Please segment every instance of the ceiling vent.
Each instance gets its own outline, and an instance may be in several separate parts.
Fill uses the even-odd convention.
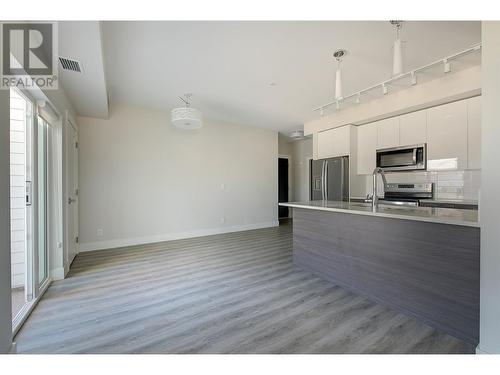
[[[82,71],[80,63],[78,61],[65,58],[61,57],[59,57],[59,60],[63,69],[65,70],[72,71],[80,73],[82,73]]]

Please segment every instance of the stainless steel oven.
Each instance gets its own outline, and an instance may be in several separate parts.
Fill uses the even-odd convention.
[[[398,171],[421,170],[426,170],[427,159],[426,144],[419,144],[410,146],[382,149],[376,151],[376,166],[384,169],[384,171]]]

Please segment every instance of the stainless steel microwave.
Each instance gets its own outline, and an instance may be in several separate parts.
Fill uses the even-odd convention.
[[[421,144],[417,145],[407,146],[393,148],[381,149],[376,151],[376,166],[382,168],[386,171],[399,171],[422,170],[426,170],[427,164],[427,159],[426,144]]]

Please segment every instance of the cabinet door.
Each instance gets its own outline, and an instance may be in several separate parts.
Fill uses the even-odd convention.
[[[333,140],[334,134],[333,129],[329,130],[318,132],[317,137],[317,158],[320,159],[331,157],[333,156]]]
[[[333,140],[332,138],[333,144],[333,156],[345,156],[350,154],[350,139],[351,125],[346,125],[348,126],[344,126],[337,128],[333,129],[334,133]]]
[[[481,97],[479,96],[467,100],[467,123],[468,157],[467,169],[481,169]]]
[[[377,132],[377,127],[376,124],[368,124],[357,127],[357,151],[358,155],[357,166],[357,174],[372,174],[373,171],[376,165]]]
[[[349,155],[350,151],[350,130],[351,126],[349,125],[320,132],[318,132],[317,138],[317,158],[320,159],[339,156]]]
[[[382,149],[395,147],[399,147],[399,117],[394,117],[375,122],[377,129],[377,149]]]
[[[428,148],[428,170],[464,170],[467,166],[467,100],[460,101],[436,107],[427,110],[427,126]]]
[[[427,118],[426,111],[422,110],[400,116],[399,133],[400,138],[399,143],[400,146],[407,146],[425,143],[427,140]]]

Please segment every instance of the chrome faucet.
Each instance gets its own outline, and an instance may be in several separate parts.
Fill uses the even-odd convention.
[[[373,172],[373,187],[372,204],[372,208],[374,211],[378,207],[378,203],[377,182],[377,176],[380,172],[381,178],[382,176],[383,184],[384,191],[385,193],[385,188],[387,184],[387,182],[384,171],[381,167],[376,167]]]

